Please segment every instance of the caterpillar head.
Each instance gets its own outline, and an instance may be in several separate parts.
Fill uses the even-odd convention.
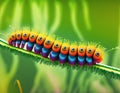
[[[88,45],[86,51],[86,56],[88,57],[92,57],[95,51],[96,47],[93,45]]]
[[[31,30],[23,30],[22,35],[22,40],[27,41],[29,39],[30,31]]]
[[[85,56],[86,52],[86,45],[79,45],[78,50],[78,55],[82,57]]]
[[[30,34],[29,39],[30,42],[35,42],[37,37],[37,33],[32,31]]]
[[[40,45],[42,45],[45,40],[46,36],[46,34],[39,34],[36,40],[36,43]]]
[[[69,55],[74,56],[78,55],[77,54],[77,46],[78,45],[74,44],[72,46],[71,44],[69,51]]]
[[[48,49],[50,49],[51,48],[53,44],[55,39],[49,36],[48,36],[45,41],[44,43],[44,47]]]
[[[55,52],[59,52],[61,47],[62,43],[61,41],[56,40],[53,45],[52,48],[53,51]]]
[[[94,53],[93,58],[96,63],[100,63],[103,59],[104,55],[102,50],[100,48],[96,48],[95,52]]]
[[[16,34],[16,38],[17,40],[21,40],[22,36],[22,35],[21,31],[17,31]]]
[[[61,53],[65,55],[68,54],[70,45],[68,44],[70,43],[63,43],[61,49]]]

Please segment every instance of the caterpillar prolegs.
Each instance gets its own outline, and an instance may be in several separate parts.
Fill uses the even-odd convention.
[[[88,64],[90,66],[95,64],[98,63],[102,62],[104,58],[104,53],[103,49],[99,45],[92,43],[82,43],[76,42],[70,43],[70,42],[66,40],[60,39],[59,38],[54,36],[55,35],[48,35],[44,33],[40,33],[38,34],[37,32],[28,30],[17,30],[9,35],[8,41],[9,45],[11,45],[15,47],[27,49],[25,50],[30,51],[40,55],[44,57],[45,58],[50,58],[50,60],[54,62],[54,61],[58,60],[61,64],[65,64],[63,63],[67,62],[71,65],[73,65],[77,64],[81,66]]]

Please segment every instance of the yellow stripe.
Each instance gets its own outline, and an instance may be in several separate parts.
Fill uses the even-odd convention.
[[[23,93],[23,91],[19,80],[16,80],[20,93]]]

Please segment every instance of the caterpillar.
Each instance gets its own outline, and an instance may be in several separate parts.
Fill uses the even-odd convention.
[[[71,43],[67,40],[63,40],[53,35],[48,35],[45,33],[40,33],[38,34],[37,32],[26,29],[27,30],[18,30],[10,34],[8,38],[8,44],[15,47],[23,49],[27,49],[25,50],[30,51],[40,55],[44,57],[44,58],[48,58],[53,62],[57,60],[61,63],[59,64],[63,64],[67,62],[71,65],[73,66],[73,65],[77,64],[81,66],[84,66],[86,64],[90,66],[91,66],[98,63],[102,62],[104,58],[104,53],[103,48],[96,44],[92,43],[81,43],[77,42]]]

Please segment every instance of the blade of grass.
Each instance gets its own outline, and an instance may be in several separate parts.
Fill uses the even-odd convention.
[[[34,61],[42,63],[49,65],[55,66],[59,66],[63,68],[66,67],[66,68],[74,70],[74,69],[78,70],[82,70],[80,69],[87,71],[93,72],[98,74],[103,75],[108,78],[120,79],[120,69],[118,68],[117,68],[110,66],[102,64],[97,64],[90,67],[86,65],[82,67],[80,67],[80,66],[76,64],[75,66],[71,66],[67,63],[66,63],[62,65],[57,61],[53,62],[52,62],[47,58],[45,58],[37,54],[35,54],[32,52],[31,52],[18,48],[8,45],[4,40],[0,39],[0,48],[1,48],[5,50],[9,50],[9,52],[13,52],[18,55],[21,56],[25,56],[33,59]]]

